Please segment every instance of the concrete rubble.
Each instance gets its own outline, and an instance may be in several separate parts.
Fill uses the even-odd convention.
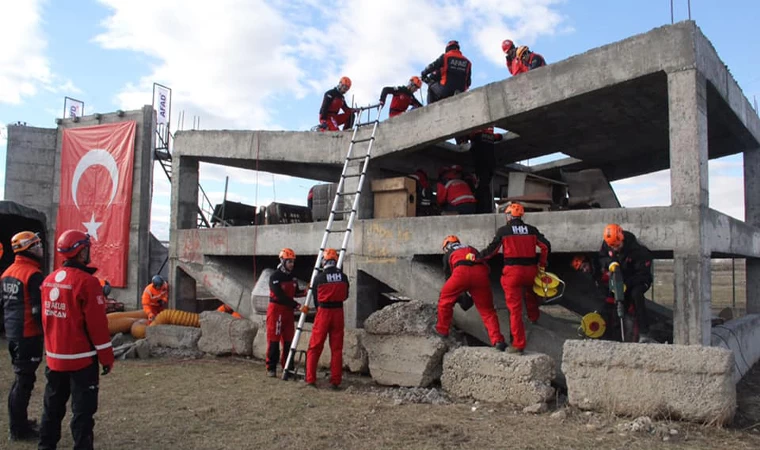
[[[732,352],[721,348],[694,346],[620,343],[606,341],[570,340],[565,343],[562,366],[567,380],[569,403],[582,409],[608,412],[636,417],[643,416],[678,419],[702,423],[721,424],[730,423],[736,410],[736,389],[733,381],[734,359]]]
[[[358,389],[353,386],[349,386],[346,390],[347,393],[366,395],[367,393],[375,395],[379,397],[394,400],[394,405],[411,404],[427,404],[438,405],[451,403],[451,401],[445,392],[438,388],[402,387],[398,388],[372,387],[368,389]]]
[[[460,397],[469,397],[480,401],[503,402],[528,407],[544,403],[554,398],[555,390],[550,384],[555,374],[555,363],[549,356],[537,353],[526,353],[522,355],[514,355],[498,351],[489,347],[460,347],[445,355],[443,359],[443,372],[441,383],[444,390],[453,395]]]
[[[406,303],[397,303],[384,308],[370,316],[365,323],[366,334],[364,342],[369,358],[369,370],[374,381],[383,385],[394,385],[412,387],[426,387],[439,379],[442,372],[443,356],[452,345],[452,339],[443,339],[433,333],[436,317],[436,306],[419,301],[413,301]]]
[[[234,318],[230,314],[214,311],[207,311],[200,314],[201,336],[198,342],[198,350],[217,356],[228,355],[252,356],[253,352],[253,342],[258,330],[257,325],[249,320]]]
[[[201,329],[199,328],[170,325],[153,325],[146,328],[146,339],[152,348],[162,347],[185,350],[198,350],[198,342],[201,336]]]

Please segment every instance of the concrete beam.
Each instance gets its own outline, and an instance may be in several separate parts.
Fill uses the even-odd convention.
[[[713,327],[711,345],[717,347],[722,347],[732,351],[734,355],[734,361],[735,369],[733,373],[733,379],[734,383],[738,383],[750,370],[760,358],[760,315],[756,314],[750,314],[735,320],[732,320],[720,325]]]

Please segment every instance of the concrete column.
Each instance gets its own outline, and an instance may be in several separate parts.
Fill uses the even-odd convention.
[[[706,80],[695,68],[668,74],[669,127],[671,182],[671,204],[677,205],[709,206],[708,186],[708,141],[706,91]]]
[[[745,222],[750,225],[760,228],[760,148],[755,148],[744,152],[744,180],[745,214]],[[760,313],[760,259],[754,258],[747,258],[746,263],[746,309],[748,314],[755,313]]]
[[[177,266],[176,260],[172,260],[170,270],[171,275],[170,284],[170,308],[193,312],[197,312],[197,308],[198,304],[197,300],[196,281],[183,270]]]
[[[196,281],[178,267],[177,254],[178,241],[176,230],[181,229],[192,229],[197,228],[199,163],[196,158],[177,156],[173,159],[172,170],[170,236],[170,304],[173,308],[189,311],[196,311]]]
[[[673,312],[674,320],[674,343],[685,345],[699,345],[710,346],[711,336],[711,260],[709,255],[695,255],[689,252],[674,251],[674,308]]]

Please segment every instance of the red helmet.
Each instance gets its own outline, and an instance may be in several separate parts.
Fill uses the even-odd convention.
[[[411,84],[417,87],[418,89],[421,88],[422,84],[422,82],[420,78],[416,76],[412,76],[409,81],[410,83]]]
[[[326,248],[323,253],[323,261],[333,261],[337,262],[339,258],[338,252],[335,250],[331,248]]]
[[[345,76],[341,77],[338,84],[341,85],[345,85],[347,89],[346,90],[350,89],[352,85],[351,79],[349,77]]]
[[[502,49],[504,53],[505,53],[509,52],[513,47],[514,49],[514,44],[512,40],[507,39],[502,42]]]
[[[57,251],[67,259],[73,259],[85,248],[90,248],[90,236],[82,231],[76,230],[67,230],[61,234],[57,242]]]
[[[457,40],[452,40],[447,43],[445,50],[447,52],[455,49],[458,50],[460,49],[460,46]]]
[[[605,242],[608,246],[613,247],[617,247],[624,242],[624,235],[623,230],[621,226],[613,223],[606,226],[603,233],[603,237]]]

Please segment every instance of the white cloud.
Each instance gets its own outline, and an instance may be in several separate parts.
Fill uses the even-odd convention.
[[[48,59],[45,53],[47,43],[41,29],[41,11],[42,1],[34,0],[0,2],[0,16],[2,20],[3,35],[12,39],[5,44],[0,55],[0,103],[17,104],[21,103],[23,97],[33,96],[38,92],[38,88],[50,86],[53,81],[53,77]]]

